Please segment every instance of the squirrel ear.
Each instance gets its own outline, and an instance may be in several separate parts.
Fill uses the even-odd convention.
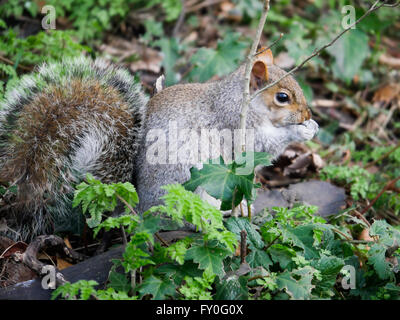
[[[257,90],[264,86],[268,78],[268,70],[267,65],[263,62],[265,61],[256,61],[253,65],[252,72],[251,70],[250,85],[250,91],[252,92]]]
[[[267,66],[272,65],[273,65],[273,57],[272,52],[270,49],[266,50],[266,47],[262,47],[256,52],[263,52],[256,56],[256,61],[263,61]],[[264,50],[266,51],[263,51]]]
[[[273,58],[272,51],[269,49],[265,51],[266,47],[262,47],[256,52],[263,52],[257,55],[256,55],[251,74],[250,85],[250,90],[256,90],[261,88],[265,83],[268,79],[268,66],[273,64]]]

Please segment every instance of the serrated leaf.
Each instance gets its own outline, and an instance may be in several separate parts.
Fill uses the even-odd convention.
[[[332,289],[335,284],[337,276],[345,264],[344,260],[340,258],[333,256],[329,256],[323,255],[319,260],[311,264],[314,268],[320,271],[322,278],[318,283],[316,288],[319,292],[326,291],[332,291]],[[330,293],[331,296],[334,293]]]
[[[313,229],[314,231],[315,226],[311,224],[301,225],[293,228],[289,226],[281,230],[284,243],[290,243],[304,250],[304,256],[307,260],[312,259],[319,258],[318,251],[313,247],[314,239],[314,234]]]
[[[279,244],[273,244],[268,250],[269,253],[274,263],[279,263],[279,264],[282,269],[286,269],[290,263],[291,264],[293,262],[291,258],[296,257],[296,252],[292,249],[286,246]]]
[[[251,249],[256,249],[254,248],[262,249],[265,245],[263,240],[261,236],[247,218],[231,217],[224,223],[227,229],[235,234],[238,240],[240,240],[240,234],[242,230],[245,230],[247,234],[247,241]]]
[[[368,253],[369,253],[370,256],[368,260],[368,264],[374,265],[373,266],[377,273],[380,279],[384,280],[386,279],[393,278],[394,276],[392,269],[389,263],[386,261],[385,257],[386,247],[380,244],[375,243],[371,247]]]
[[[191,179],[183,185],[187,190],[194,191],[200,186],[204,188],[209,195],[222,201],[220,210],[228,210],[232,209],[233,194],[235,190],[235,201],[234,205],[237,206],[242,200],[244,196],[247,199],[253,199],[253,194],[252,192],[254,187],[253,180],[254,175],[253,173],[247,176],[243,175],[236,175],[231,168],[224,163],[222,158],[220,158],[220,164],[212,164],[206,163],[200,171],[194,167],[190,169],[191,175]]]
[[[263,267],[268,270],[269,268],[273,263],[271,259],[267,253],[263,250],[254,248],[246,257],[246,260],[250,266],[250,267],[255,268],[262,266]]]
[[[197,277],[201,277],[203,272],[198,266],[199,265],[191,261],[185,261],[184,265],[172,264],[165,264],[159,267],[157,267],[156,272],[157,274],[161,274],[165,277],[169,277],[173,280],[176,285],[180,285],[186,276],[194,278]]]
[[[111,272],[109,279],[110,282],[108,286],[112,288],[117,291],[129,292],[130,288],[131,290],[131,285],[129,281],[126,276],[126,275],[125,275],[115,271]]]
[[[282,273],[277,276],[277,284],[280,289],[285,289],[285,291],[292,299],[299,300],[306,300],[311,298],[311,291],[315,286],[311,284],[312,279],[313,275],[312,271],[310,267],[303,267],[305,268],[298,270],[292,272],[300,276],[300,280],[297,280],[292,277],[290,272],[286,271]]]
[[[233,275],[227,279],[221,282],[216,282],[216,294],[214,298],[216,300],[248,300],[248,293],[247,282],[244,277],[240,277]]]
[[[194,246],[187,250],[186,259],[192,260],[197,263],[199,263],[199,268],[203,270],[209,269],[215,274],[222,278],[225,272],[223,266],[223,261],[227,256],[231,254],[228,250],[222,248],[216,247]]]
[[[167,278],[163,278],[163,280],[155,276],[151,275],[143,281],[138,290],[142,296],[146,294],[151,294],[154,300],[164,300],[168,296],[174,296],[176,292],[175,289],[176,288],[174,283],[171,279]]]

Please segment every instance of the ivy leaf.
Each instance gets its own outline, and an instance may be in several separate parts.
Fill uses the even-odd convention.
[[[227,256],[231,254],[231,252],[223,248],[217,247],[196,246],[192,246],[191,248],[187,250],[186,259],[193,260],[194,262],[199,263],[199,268],[203,270],[210,269],[212,272],[220,277],[221,277],[225,274],[223,267],[223,261]]]
[[[335,61],[332,67],[333,72],[335,76],[349,84],[353,78],[359,71],[365,59],[369,54],[370,52],[368,44],[368,36],[361,30],[356,29],[354,30],[350,30],[341,37],[337,42],[327,49],[330,54],[335,57]]]
[[[261,249],[265,246],[263,240],[261,236],[247,218],[235,217],[230,217],[225,223],[227,229],[235,234],[238,240],[240,240],[240,234],[242,230],[245,230],[247,234],[247,240],[251,249]]]
[[[117,291],[122,291],[127,292],[131,289],[131,285],[129,281],[125,275],[115,271],[114,271],[110,273],[109,282],[110,280],[109,287],[110,287]]]
[[[304,268],[297,270],[291,272],[301,277],[299,280],[294,279],[289,271],[285,271],[277,276],[277,284],[280,289],[285,289],[285,291],[292,299],[301,300],[311,299],[311,291],[315,286],[311,284],[312,279],[313,277],[313,273],[311,267],[304,267]]]
[[[273,263],[271,259],[268,254],[264,250],[255,248],[246,256],[246,260],[251,268],[256,268],[261,266],[268,270],[269,268]]]
[[[368,253],[369,253],[370,256],[368,260],[368,264],[374,265],[373,266],[377,273],[380,279],[384,280],[389,278],[393,278],[394,276],[392,269],[389,263],[386,261],[385,257],[386,247],[380,244],[376,243],[371,246],[371,247]]]
[[[296,255],[296,251],[286,246],[279,244],[273,244],[268,250],[268,252],[272,258],[273,262],[275,263],[279,263],[279,264],[282,269],[286,269],[293,261],[292,258],[297,256]]]
[[[212,160],[204,164],[202,169],[198,169],[194,167],[190,170],[192,178],[183,185],[187,190],[194,191],[200,186],[204,188],[209,195],[222,201],[220,210],[228,210],[232,209],[233,194],[235,190],[235,198],[234,205],[237,206],[242,201],[243,197],[250,202],[254,200],[254,188],[257,186],[253,184],[254,172],[253,168],[248,175],[237,174],[238,168],[243,168],[246,164],[243,157],[241,158],[241,162],[234,162],[227,166],[221,156],[217,161]],[[253,159],[252,168],[261,163],[265,164],[270,162],[268,156],[264,153],[254,153],[254,156],[249,154],[247,160]]]
[[[318,283],[316,288],[319,292],[326,291],[330,292],[331,297],[333,294],[332,289],[335,284],[337,276],[345,264],[343,259],[333,256],[329,256],[323,255],[319,260],[312,264],[313,267],[320,271],[322,278]]]
[[[238,33],[228,33],[223,40],[218,41],[217,47],[216,49],[206,48],[201,48],[192,56],[191,61],[193,63],[194,67],[189,76],[190,80],[203,82],[206,81],[215,75],[222,76],[227,74],[235,69],[237,65],[243,58],[243,52],[248,46],[246,42],[240,39],[241,35]]]
[[[319,258],[318,251],[313,247],[314,239],[314,231],[315,226],[311,224],[307,224],[305,225],[301,225],[293,228],[293,227],[288,226],[284,229],[281,229],[284,243],[290,243],[293,245],[303,249],[304,251],[304,255],[305,259],[309,260],[310,259]]]
[[[176,285],[180,285],[186,276],[194,278],[197,277],[201,277],[203,272],[199,268],[197,264],[192,261],[185,261],[184,265],[172,264],[165,264],[159,267],[155,270],[158,274],[162,274],[162,277],[167,277],[172,279]]]
[[[214,298],[216,300],[248,300],[248,293],[247,282],[246,278],[242,277],[238,277],[237,275],[233,275],[224,281],[216,283],[216,294]]]
[[[154,300],[164,300],[168,296],[174,296],[176,293],[175,289],[175,285],[173,281],[167,277],[163,278],[163,280],[152,275],[150,277],[146,278],[140,286],[138,291],[139,291],[142,297],[146,294],[151,294]]]

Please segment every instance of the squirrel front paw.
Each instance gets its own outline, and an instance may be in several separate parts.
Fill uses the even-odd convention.
[[[295,134],[298,140],[300,141],[304,141],[311,140],[317,133],[319,129],[318,125],[314,120],[310,119],[302,123],[303,124],[296,125],[292,128],[295,130]]]

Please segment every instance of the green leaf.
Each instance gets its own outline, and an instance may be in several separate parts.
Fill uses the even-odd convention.
[[[233,275],[227,279],[221,282],[216,282],[216,294],[214,298],[216,300],[248,300],[248,293],[247,282],[244,277],[240,277]]]
[[[192,81],[197,81],[202,82],[206,81],[215,75],[222,76],[227,74],[235,69],[244,56],[243,52],[248,46],[247,42],[240,39],[241,35],[238,33],[228,33],[223,40],[219,40],[216,49],[204,48],[199,49],[192,57],[191,60],[194,66],[193,70],[190,72],[189,77]]]
[[[246,260],[251,268],[256,268],[261,266],[268,270],[269,268],[273,263],[271,259],[267,253],[263,250],[254,248],[246,257]]]
[[[368,57],[370,52],[368,44],[368,36],[362,31],[358,29],[350,30],[346,33],[335,43],[329,48],[327,50],[335,59],[332,69],[335,76],[349,84],[355,75],[359,72],[366,57]]]
[[[181,46],[179,43],[178,39],[174,38],[163,38],[153,43],[160,47],[164,56],[162,64],[165,70],[165,82],[166,86],[170,86],[178,83],[180,79],[178,74],[174,68],[180,56]]]
[[[232,253],[228,250],[218,247],[194,246],[187,250],[186,259],[192,260],[197,263],[199,263],[199,268],[203,270],[209,269],[215,274],[221,277],[224,275],[223,260]]]
[[[109,280],[110,282],[108,286],[112,288],[117,291],[121,291],[128,292],[130,291],[131,287],[130,281],[127,279],[126,275],[116,272],[117,271],[113,271],[110,273]]]
[[[304,250],[304,258],[309,259],[320,258],[317,249],[313,246],[314,240],[314,231],[315,226],[312,224],[308,224],[306,225],[301,225],[294,228],[289,226],[285,229],[281,230],[284,243],[290,243]]]
[[[322,278],[317,284],[316,291],[321,292],[326,291],[324,292],[329,292],[329,296],[334,296],[333,288],[335,284],[338,275],[345,264],[344,260],[338,257],[333,256],[329,256],[323,255],[319,260],[312,264],[313,267],[319,271],[320,271]]]
[[[380,244],[376,243],[371,246],[371,247],[368,253],[369,253],[370,256],[368,260],[368,264],[374,265],[373,266],[377,273],[380,279],[384,280],[388,279],[392,279],[394,278],[394,274],[390,265],[386,260],[385,257],[386,247]]]
[[[190,277],[194,278],[197,277],[201,277],[202,273],[203,273],[201,269],[199,269],[198,265],[192,261],[185,261],[184,265],[172,264],[165,264],[157,268],[155,271],[158,274],[162,274],[162,277],[167,277],[172,278],[176,285],[180,285],[185,277]]]
[[[292,249],[286,246],[279,244],[274,244],[267,250],[270,255],[274,263],[279,263],[280,267],[283,269],[287,269],[289,265],[293,263],[292,258],[296,256],[296,252]]]
[[[240,234],[242,230],[245,230],[247,234],[247,241],[251,249],[257,249],[255,248],[262,249],[264,246],[264,242],[259,232],[258,233],[253,224],[251,224],[247,218],[235,217],[230,217],[225,223],[226,228],[235,234],[237,239],[240,240]]]
[[[150,277],[146,278],[140,286],[138,290],[142,297],[146,294],[151,294],[154,300],[163,300],[170,296],[174,296],[176,292],[175,289],[175,285],[173,281],[167,277],[162,280],[159,278],[152,275]]]
[[[303,268],[292,272],[286,271],[282,273],[277,276],[277,284],[280,289],[285,289],[285,291],[292,299],[299,300],[306,300],[311,298],[311,291],[315,286],[311,284],[313,276],[312,268],[308,267]],[[299,280],[294,279],[291,275],[292,273],[301,277]]]
[[[213,197],[222,201],[220,210],[228,210],[232,209],[232,204],[234,189],[235,191],[235,200],[234,205],[237,207],[244,197],[249,200],[253,200],[253,194],[254,182],[253,184],[254,173],[247,175],[236,175],[231,165],[227,167],[221,156],[219,164],[212,164],[206,163],[200,171],[194,167],[190,169],[191,175],[191,179],[183,185],[187,190],[194,191],[200,186],[205,189],[207,193]]]

